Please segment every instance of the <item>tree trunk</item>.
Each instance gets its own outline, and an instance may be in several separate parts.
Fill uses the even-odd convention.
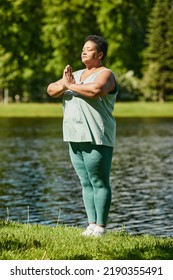
[[[159,94],[159,102],[164,102],[165,100],[165,96],[163,91],[160,91]]]

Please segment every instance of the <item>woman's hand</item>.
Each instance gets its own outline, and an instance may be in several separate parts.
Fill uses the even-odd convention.
[[[48,94],[52,97],[56,97],[57,98],[62,96],[69,87],[71,84],[75,84],[75,80],[73,75],[72,73],[72,69],[70,65],[67,65],[64,70],[63,73],[63,78],[55,82],[50,84],[47,89]]]
[[[63,79],[65,87],[68,89],[68,88],[71,84],[75,84],[75,80],[72,72],[72,67],[69,65],[67,65],[64,70],[63,73]]]

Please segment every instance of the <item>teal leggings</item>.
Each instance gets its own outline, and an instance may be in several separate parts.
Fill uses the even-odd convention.
[[[82,191],[83,199],[89,223],[94,223],[106,226],[109,211],[111,202],[111,189],[109,179],[112,159],[113,149],[114,148],[102,145],[94,145],[88,142],[84,142],[78,143],[70,142],[69,145],[70,158],[82,185]]]

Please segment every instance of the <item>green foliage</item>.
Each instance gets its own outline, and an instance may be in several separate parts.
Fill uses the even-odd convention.
[[[101,30],[104,35],[107,39],[109,44],[109,57],[108,55],[109,64],[115,73],[124,73],[129,70],[133,70],[136,76],[140,76],[141,66],[142,60],[141,55],[141,51],[145,48],[144,35],[146,30],[146,26],[149,10],[150,12],[151,6],[150,1],[144,1],[132,0],[128,1],[124,0],[113,0],[109,1],[100,1],[100,9],[97,18]]]
[[[136,101],[140,100],[141,95],[142,95],[140,91],[140,80],[134,75],[134,71],[130,70],[132,71],[129,71],[124,74],[120,75],[117,79],[118,85],[120,89],[118,95],[117,100],[120,101]]]
[[[41,56],[43,52],[42,44],[40,39],[41,27],[41,20],[43,13],[41,8],[41,4],[42,0],[36,1],[37,2],[32,1],[20,0],[14,1],[6,0],[1,4],[0,11],[1,22],[0,33],[1,35],[0,40],[0,44],[1,48],[0,55],[2,71],[0,75],[0,87],[3,88],[8,87],[13,98],[17,94],[22,95],[25,90],[28,90],[27,86],[27,82],[33,79],[36,74],[40,72],[41,66]]]
[[[0,233],[1,237],[0,244],[0,260],[17,260],[21,259],[26,260],[43,260],[45,259],[52,260],[114,260],[118,259],[122,260],[143,259],[154,260],[159,259],[164,260],[173,258],[173,238],[164,238],[145,235],[137,236],[132,236],[123,230],[119,231],[111,231],[106,235],[98,238],[81,236],[82,229],[74,227],[61,226],[53,227],[39,225],[21,224],[10,222],[6,222],[0,221]]]
[[[141,0],[143,1],[132,0],[128,1],[122,0],[102,0],[94,1],[90,0],[86,1],[70,0],[40,0],[36,1],[32,0],[0,0],[0,15],[1,19],[0,32],[0,89],[8,88],[12,98],[15,99],[15,95],[19,94],[23,101],[33,101],[37,102],[50,100],[46,92],[47,84],[60,78],[65,65],[70,64],[74,70],[84,67],[81,62],[80,55],[85,37],[90,34],[96,34],[101,35],[107,39],[109,47],[107,57],[104,63],[106,67],[110,67],[120,79],[120,87],[122,83],[122,91],[128,93],[129,98],[134,100],[139,99],[140,93],[140,84],[138,90],[136,87],[137,79],[141,78],[142,54],[147,44],[147,48],[144,53],[145,65],[146,65],[144,77],[141,86],[146,99],[157,99],[158,94],[163,97],[172,94],[173,85],[171,76],[173,60],[172,55],[173,38],[172,34],[173,22],[171,0],[158,1]],[[130,70],[135,74],[127,82],[126,78]],[[145,40],[145,36],[148,27],[148,32],[147,42]],[[148,18],[150,18],[149,27],[147,26]],[[153,7],[151,19],[149,16]]]
[[[91,1],[84,1],[72,0],[68,1],[58,0],[43,0],[45,12],[44,24],[43,29],[43,38],[42,38],[48,52],[49,59],[47,60],[46,71],[53,74],[57,79],[61,77],[64,67],[68,64],[72,65],[73,69],[77,69],[82,67],[80,59],[80,55],[85,37],[91,33],[100,33],[96,23],[96,13],[95,2]]]
[[[146,100],[157,100],[164,101],[169,95],[173,93],[173,30],[173,4],[172,0],[157,0],[153,9],[149,20],[149,24],[147,38],[148,47],[144,51],[144,75],[142,83],[142,87]]]

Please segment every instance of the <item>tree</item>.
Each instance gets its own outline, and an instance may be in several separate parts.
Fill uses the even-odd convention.
[[[0,64],[1,68],[0,79],[0,87],[3,88],[8,87],[10,94],[13,98],[17,94],[22,97],[25,92],[30,92],[31,88],[31,83],[32,85],[34,80],[36,85],[41,85],[40,74],[44,68],[43,65],[44,47],[41,41],[41,24],[43,16],[42,4],[42,0],[35,1],[19,0],[14,1],[10,0],[3,0],[0,7],[0,15],[1,19],[0,32]],[[32,86],[32,93],[35,99],[36,100],[40,100],[37,89]],[[42,81],[43,77],[41,77]]]
[[[152,99],[163,101],[170,95],[173,94],[173,0],[157,0],[153,8],[151,15],[149,19],[148,29],[148,33],[146,37],[146,41],[148,45],[143,54],[144,58],[144,65],[142,85],[143,91],[145,95],[146,99]]]
[[[91,0],[86,1],[82,0],[81,1],[75,0],[63,1],[65,0],[43,0],[45,12],[45,17],[43,23],[43,41],[46,47],[48,60],[47,61],[46,70],[50,75],[52,79],[53,75],[55,79],[59,79],[66,64],[71,64],[74,70],[82,67],[81,62],[80,55],[85,37],[91,33],[99,34],[99,28],[96,22],[96,4]]]
[[[71,0],[67,1],[57,0],[40,0],[36,1],[32,0],[29,1],[25,0],[0,0],[2,3],[0,7],[0,15],[1,19],[0,32],[0,65],[2,70],[0,74],[0,88],[9,87],[10,95],[14,98],[17,93],[22,97],[26,97],[32,101],[43,101],[47,99],[46,88],[49,82],[61,77],[64,66],[69,63],[76,69],[81,66],[80,54],[84,39],[87,35],[93,32],[97,34],[100,32],[96,20],[96,15],[95,2],[90,0],[86,1]]]
[[[100,28],[102,32],[107,39],[109,43],[109,55],[108,57],[111,68],[116,72],[120,73],[124,73],[130,70],[134,71],[135,75],[140,76],[141,74],[141,66],[142,64],[141,53],[145,46],[144,38],[148,15],[150,11],[154,1],[144,0],[140,1],[136,0],[114,0],[108,1],[104,0],[100,2],[100,8],[97,16],[97,20]]]
[[[141,52],[145,46],[144,37],[147,18],[154,0],[141,0],[140,2],[136,0],[99,0],[95,1],[91,0],[37,0],[39,1],[31,0],[0,0],[0,16],[1,20],[0,31],[0,88],[8,87],[10,94],[13,98],[17,94],[24,98],[26,97],[31,101],[45,101],[50,99],[46,93],[46,88],[49,83],[60,78],[66,64],[71,64],[74,70],[78,69],[82,67],[80,56],[81,51],[85,37],[90,34],[96,34],[101,35],[107,39],[109,47],[107,57],[103,64],[111,68],[118,76],[132,70],[135,76],[140,77],[141,69]]]

